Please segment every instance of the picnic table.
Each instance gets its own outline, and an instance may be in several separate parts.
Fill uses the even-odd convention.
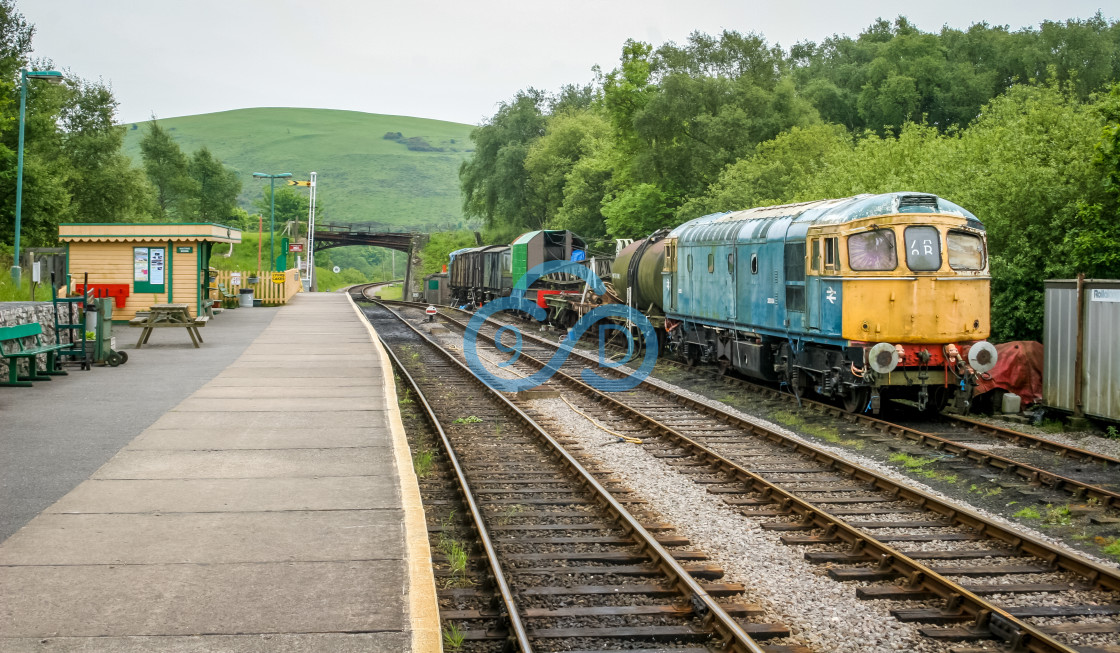
[[[197,328],[204,327],[210,317],[204,316],[192,317],[189,312],[189,304],[155,304],[150,307],[148,315],[134,318],[128,323],[133,327],[139,327],[143,329],[137,344],[137,349],[141,348],[148,340],[153,329],[157,328],[174,327],[186,328],[196,349],[203,340]]]

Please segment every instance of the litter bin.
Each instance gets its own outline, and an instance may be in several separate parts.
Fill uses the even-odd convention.
[[[112,317],[114,300],[110,298],[99,298],[92,301],[96,310],[87,313],[87,317],[92,314],[95,318],[94,338],[92,342],[87,344],[92,344],[93,362],[103,365],[108,364],[111,368],[127,362],[127,352],[112,350]]]
[[[253,294],[253,288],[244,288],[239,290],[239,307],[254,307]]]

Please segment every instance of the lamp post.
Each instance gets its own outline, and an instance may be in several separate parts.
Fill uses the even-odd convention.
[[[18,288],[21,280],[20,255],[21,212],[25,113],[26,109],[27,79],[33,79],[44,80],[56,85],[61,83],[64,79],[61,72],[52,70],[44,71],[35,71],[21,70],[20,87],[20,104],[17,157],[17,180],[15,212],[13,264],[10,272],[13,280]]]
[[[254,178],[266,178],[270,179],[270,200],[271,204],[270,227],[270,272],[274,271],[275,265],[274,242],[275,195],[275,179],[280,178],[288,178],[292,177],[292,173],[284,173],[272,174],[256,172],[252,174]]]

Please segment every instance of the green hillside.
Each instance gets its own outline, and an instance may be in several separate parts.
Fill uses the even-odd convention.
[[[460,225],[463,221],[457,175],[460,162],[468,156],[472,126],[436,120],[325,109],[254,108],[158,120],[188,155],[203,145],[228,166],[238,171],[244,181],[240,204],[248,210],[268,182],[252,179],[252,172],[291,172],[294,179],[307,179],[310,171],[318,172],[318,198],[326,221],[347,222],[380,222],[398,225]],[[139,142],[145,132],[145,123],[132,123],[126,133],[125,152],[140,164]],[[385,139],[387,133],[400,133],[401,139]]]

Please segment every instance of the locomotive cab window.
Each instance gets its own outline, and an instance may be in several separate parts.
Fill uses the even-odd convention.
[[[911,271],[935,271],[941,268],[940,234],[936,228],[931,226],[914,226],[905,228],[905,238],[907,250],[907,264]]]
[[[824,249],[825,257],[824,266],[826,270],[839,270],[838,238],[834,237],[824,238]]]
[[[813,272],[818,272],[820,269],[820,239],[814,239],[811,241],[812,245],[812,251],[810,269]]]
[[[897,266],[896,240],[894,232],[889,229],[875,229],[870,231],[854,234],[848,237],[847,245],[849,260],[849,267],[856,271],[885,271],[894,270]]]
[[[948,263],[953,270],[982,270],[985,262],[985,256],[983,242],[978,236],[964,232],[950,231],[947,236]]]

